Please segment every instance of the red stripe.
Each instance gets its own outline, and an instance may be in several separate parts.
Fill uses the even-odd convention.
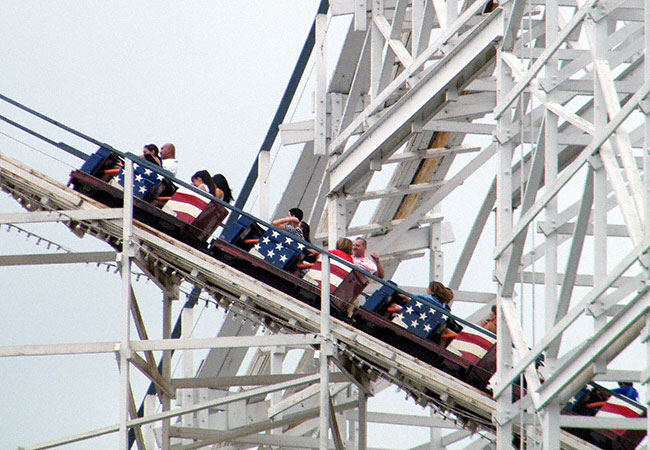
[[[455,339],[474,344],[479,346],[487,351],[491,348],[493,344],[483,337],[483,336],[461,331]]]
[[[336,265],[330,263],[330,274],[338,277],[344,279],[350,271],[346,268]],[[321,261],[319,260],[314,263],[312,270],[319,272],[321,272]],[[330,282],[330,292],[332,292],[339,286]],[[321,286],[321,282],[319,280],[317,285]]]
[[[635,418],[640,416],[636,412],[626,406],[613,404],[608,402],[601,407],[600,411],[607,412],[629,418]]]
[[[171,198],[172,201],[177,201],[177,202],[189,204],[198,208],[203,209],[209,203],[201,197],[194,195],[185,193],[181,193],[177,192]]]
[[[191,215],[184,212],[176,211],[175,210],[177,218],[181,220],[191,224],[194,221],[195,217]]]
[[[482,359],[472,353],[460,350],[461,356],[465,359],[473,364],[476,364]],[[458,338],[457,336],[456,339]]]

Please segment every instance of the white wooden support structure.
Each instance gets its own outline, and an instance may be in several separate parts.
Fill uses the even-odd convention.
[[[650,240],[650,65],[644,58],[650,51],[650,8],[645,0],[508,0],[501,2],[450,0],[330,0],[329,13],[316,16],[314,70],[304,85],[313,86],[313,115],[280,126],[283,142],[299,153],[294,171],[287,179],[287,166],[279,163],[287,184],[279,199],[270,198],[268,150],[260,153],[259,213],[263,220],[297,206],[304,210],[315,242],[333,249],[338,238],[363,236],[385,262],[386,276],[417,293],[435,278],[455,290],[454,310],[472,310],[465,318],[476,324],[497,303],[497,366],[493,398],[329,315],[329,291],[323,289],[321,312],[186,245],[133,220],[126,201],[123,208],[104,208],[68,188],[0,155],[0,185],[25,211],[0,214],[0,225],[14,231],[38,223],[63,223],[78,235],[88,234],[106,242],[122,242],[121,263],[123,312],[120,341],[0,346],[0,357],[117,353],[119,357],[120,416],[108,426],[31,447],[42,448],[114,433],[124,449],[129,427],[139,425],[147,448],[178,448],[268,446],[328,449],[341,447],[365,449],[377,446],[367,429],[368,423],[425,423],[431,430],[428,442],[415,448],[510,448],[515,435],[529,448],[594,449],[592,445],[569,433],[570,427],[650,429],[650,420],[571,417],[559,414],[565,403],[589,381],[607,383],[632,379],[644,386],[642,399],[648,406],[650,359],[639,358],[639,347],[648,355],[648,276]],[[191,311],[185,311],[182,339],[170,339],[172,302],[181,287],[198,285],[224,311],[223,323],[208,336],[188,336]],[[145,338],[137,323],[130,268],[137,266],[164,291],[162,339]],[[422,404],[431,403],[424,393],[433,392],[442,404],[429,416],[380,415],[369,409],[367,398],[392,383]],[[115,261],[115,246],[108,250],[0,255],[2,267]],[[130,415],[130,377],[143,376],[160,387],[159,396],[147,398],[144,418]],[[525,397],[513,404],[511,383],[525,377],[529,388]],[[183,379],[171,377],[172,350],[183,353]],[[291,348],[302,351],[295,374],[283,373]],[[343,425],[341,413],[356,432],[338,434],[331,424]],[[159,375],[151,367],[152,354],[162,354],[163,370]],[[545,355],[544,383],[537,377],[536,360]],[[452,426],[454,417],[466,421],[476,434]],[[350,22],[344,35],[335,35],[341,17]],[[138,329],[138,338],[129,335],[130,313]],[[192,360],[202,349],[209,350],[202,362]],[[367,368],[373,380],[352,373]],[[478,417],[462,417],[462,409],[475,411]],[[415,265],[423,267],[422,275],[408,272]],[[323,255],[324,278],[330,257]]]

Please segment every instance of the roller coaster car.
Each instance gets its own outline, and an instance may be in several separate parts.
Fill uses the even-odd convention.
[[[180,188],[169,198],[162,210],[150,204],[161,185],[172,183],[162,175],[136,163],[134,167],[134,218],[189,244],[197,248],[205,248],[207,239],[228,214],[228,210],[220,204],[208,200],[188,189]],[[74,189],[110,207],[118,208],[123,206],[123,173],[121,157],[101,146],[98,151],[91,155],[80,169],[71,172],[68,185],[72,185]]]
[[[448,326],[447,319],[422,299],[412,299],[403,305],[402,313],[394,318],[386,317],[386,311],[389,305],[399,301],[395,296],[395,290],[388,286],[383,286],[374,292],[356,312],[354,318],[355,323],[367,332],[448,373],[486,392],[487,383],[496,370],[496,346],[493,342],[484,349],[478,344],[463,353],[440,345],[441,334]],[[474,333],[460,331],[461,340],[467,334],[467,341],[479,341],[482,337],[479,331],[473,339],[468,338]]]
[[[320,308],[321,265],[317,262],[303,279],[293,275],[302,250],[300,243],[271,229],[266,231],[255,221],[244,216],[224,231],[222,237],[213,239],[208,245],[207,240],[229,212],[224,207],[184,188],[179,188],[161,210],[149,203],[165,177],[134,163],[134,218],[192,246],[261,281],[316,308]],[[496,369],[496,340],[489,334],[467,327],[455,327],[454,319],[445,319],[441,313],[418,299],[398,300],[392,286],[383,286],[372,294],[360,307],[356,307],[355,301],[368,284],[367,277],[330,258],[330,284],[332,315],[348,322],[387,343],[489,394],[488,383]],[[118,208],[123,206],[121,159],[111,151],[102,147],[90,156],[81,169],[71,172],[69,183],[78,191],[110,207]],[[598,390],[584,388],[561,414],[582,415],[644,417],[647,411],[639,405],[613,395],[608,398]],[[646,435],[642,430],[591,430],[573,428],[570,432],[604,449],[633,450]],[[402,301],[404,313],[394,318],[386,312],[390,303]],[[447,327],[459,333],[447,346],[441,344],[441,333]],[[585,405],[596,401],[606,402],[598,411]],[[518,386],[513,386],[513,392],[519,392]]]
[[[265,282],[318,308],[320,307],[321,264],[318,260],[302,279],[292,274],[297,270],[296,266],[302,259],[304,245],[288,236],[271,229],[265,230],[250,218],[243,216],[224,231],[220,239],[213,240],[210,245],[210,251],[217,259],[223,259],[230,254],[229,264],[259,279],[264,278]],[[369,283],[366,277],[331,259],[330,276],[330,291],[332,295],[332,314],[340,318],[346,318],[348,312],[353,305],[355,300]],[[251,253],[242,255],[241,250]],[[260,259],[267,264],[260,264]],[[232,251],[235,247],[239,251]]]
[[[579,391],[563,409],[561,415],[577,415],[601,417],[621,417],[634,418],[647,416],[647,411],[639,404],[625,397],[613,394],[601,387],[592,383]],[[647,434],[644,430],[618,430],[596,429],[583,429],[575,428],[568,430],[573,434],[604,449],[619,450],[634,450]]]

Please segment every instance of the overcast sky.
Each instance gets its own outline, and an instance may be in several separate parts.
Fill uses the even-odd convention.
[[[0,18],[0,53],[2,57],[1,93],[122,151],[139,153],[144,144],[174,142],[180,162],[179,177],[189,181],[191,174],[202,168],[226,174],[236,197],[263,140],[303,44],[319,2],[314,0],[156,2],[3,0]],[[119,416],[117,367],[113,355],[0,359],[0,449],[13,449],[116,423]],[[5,289],[1,319],[2,345],[120,340],[120,278],[102,266],[78,265],[62,267],[0,267],[0,282]],[[81,161],[0,122],[0,152],[19,160],[63,183]],[[74,251],[107,250],[104,244],[92,238],[79,239],[61,225],[24,226],[35,234],[31,237],[0,226],[0,255],[47,251],[43,240],[37,247],[38,237],[45,237]],[[143,279],[134,283],[150,336],[160,337],[161,293]],[[90,154],[96,147],[43,124],[0,102],[0,113]],[[483,198],[477,195],[446,203],[444,211],[458,236],[472,225],[466,211]],[[370,444],[403,449],[425,441],[427,433],[409,432],[410,441],[385,425],[383,433],[370,432]],[[194,317],[202,316],[196,331],[211,337],[219,312],[200,304]],[[404,396],[394,393],[386,403],[370,405],[403,413],[418,410],[410,403],[396,401]],[[65,448],[109,450],[116,447],[115,435]],[[426,285],[426,260],[408,262],[408,280],[414,285],[413,272],[425,274],[417,282]],[[289,175],[289,167],[277,162],[272,188],[277,195],[284,187],[278,182]],[[5,194],[0,194],[0,212],[22,212],[21,208]],[[148,383],[138,374],[132,377],[138,404]],[[491,270],[482,270],[483,279],[476,289],[490,290]],[[311,88],[298,90],[308,106]],[[448,253],[447,271],[453,266],[454,250]],[[488,256],[484,261],[490,261],[491,248],[482,249]],[[174,318],[184,299],[175,306]]]
[[[319,2],[314,0],[156,2],[96,1],[3,1],[0,19],[1,93],[120,150],[139,153],[144,144],[174,142],[180,162],[179,177],[186,179],[199,168],[226,174],[237,196],[271,121],[309,29]],[[0,359],[0,425],[0,448],[13,449],[116,423],[119,416],[117,365],[112,355]],[[0,267],[0,282],[3,286],[2,345],[119,340],[120,278],[95,265],[55,267]],[[63,183],[81,161],[0,122],[0,152],[21,161]],[[105,250],[103,243],[91,238],[78,239],[61,225],[25,226],[34,236],[0,227],[0,255],[49,251],[38,237],[45,237],[73,251]],[[160,336],[160,291],[144,279],[134,283],[150,336]],[[95,147],[31,118],[1,102],[0,113],[49,136],[91,154]],[[206,336],[215,334],[210,328],[219,317],[215,309],[200,305],[195,313]],[[115,435],[64,447],[76,449],[113,449],[116,445]],[[395,433],[370,436],[375,445],[404,446]],[[5,194],[0,195],[0,212],[22,212],[21,208]],[[147,384],[134,369],[134,387],[138,404]],[[423,442],[428,433],[420,433],[414,442]],[[402,413],[416,408],[405,405]],[[175,306],[174,317],[184,299]]]

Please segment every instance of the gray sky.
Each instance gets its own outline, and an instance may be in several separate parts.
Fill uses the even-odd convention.
[[[174,142],[180,162],[179,177],[187,179],[198,169],[225,173],[237,195],[274,114],[313,19],[319,1],[207,1],[192,2],[4,1],[0,18],[0,52],[3,56],[0,92],[67,125],[123,151],[139,153],[144,144]],[[116,423],[119,415],[117,366],[113,355],[95,355],[0,359],[0,425],[0,448],[14,449]],[[101,267],[78,265],[52,268],[41,266],[0,268],[0,282],[3,286],[2,345],[104,341],[119,340],[120,278]],[[0,152],[21,161],[63,183],[79,160],[0,122]],[[150,336],[160,336],[160,291],[143,279],[134,284]],[[25,226],[24,228],[73,250],[107,249],[93,238],[78,239],[61,225]],[[66,142],[89,154],[96,148],[1,103],[0,113],[31,127],[55,140]],[[0,255],[49,251],[33,237],[2,227],[0,231]],[[201,316],[196,332],[210,337],[220,312],[202,305],[196,308],[195,317]],[[406,443],[387,425],[383,434],[371,433],[371,444],[400,448]],[[74,449],[113,449],[117,441],[114,435],[63,447]],[[148,383],[133,369],[135,397],[138,404]],[[21,213],[22,209],[3,193],[0,197],[0,211]],[[391,406],[404,397],[391,389],[385,396]],[[424,441],[429,433],[410,433],[416,443]],[[419,410],[409,403],[402,412]],[[174,318],[185,299],[175,305]]]
[[[179,2],[3,1],[0,19],[0,52],[3,56],[0,92],[118,149],[139,153],[145,143],[175,142],[180,160],[179,176],[185,178],[202,168],[226,174],[234,191],[238,193],[273,116],[312,21],[318,1],[275,1],[223,2]],[[16,448],[115,423],[118,417],[116,362],[112,355],[73,357],[50,357],[0,360],[1,435],[0,448]],[[2,331],[4,345],[112,340],[119,339],[119,278],[93,266],[73,266],[52,270],[38,267],[0,268],[0,281],[4,285]],[[0,128],[0,151],[65,183],[71,167],[41,155],[29,146],[53,155],[74,167],[80,162],[3,124]],[[160,293],[149,283],[140,282],[135,283],[151,336],[160,336]],[[28,228],[74,250],[103,248],[100,242],[89,238],[79,240],[60,225]],[[2,228],[0,236],[0,254],[45,252],[43,245]],[[89,153],[96,148],[37,123],[3,104],[0,112]],[[68,447],[72,448],[115,448],[114,436]],[[17,204],[4,194],[0,198],[0,211],[21,211]],[[133,375],[138,403],[145,385],[138,373]],[[212,308],[203,318],[217,314]]]
[[[3,0],[0,18],[0,52],[3,56],[0,92],[61,122],[124,151],[139,153],[144,144],[174,142],[180,162],[179,177],[187,180],[199,168],[226,174],[236,197],[270,123],[300,51],[319,2],[315,0],[157,2],[132,2]],[[12,449],[116,423],[119,416],[117,367],[113,355],[0,359],[0,425],[0,448]],[[104,267],[78,265],[58,268],[32,267],[0,268],[0,282],[4,286],[1,345],[119,340],[120,280],[117,275],[107,274]],[[80,161],[0,122],[0,152],[21,161],[63,183]],[[160,337],[160,291],[142,280],[134,283],[150,336]],[[107,249],[93,238],[78,239],[60,224],[24,227],[73,250]],[[0,113],[91,154],[96,148],[0,103]],[[44,244],[0,226],[0,255],[46,251]],[[370,445],[402,449],[425,441],[428,433],[409,432],[409,439],[385,425],[382,432],[370,432]],[[194,314],[202,317],[196,332],[210,337],[220,312],[201,304]],[[482,195],[444,205],[457,233],[472,225],[468,220],[454,220],[454,209],[465,209],[469,202],[480,202]],[[380,409],[400,404],[398,412],[419,411],[411,403],[397,402],[404,397],[391,391],[381,402],[373,400],[370,407]],[[74,449],[115,449],[115,435],[66,447]],[[132,378],[138,404],[148,383],[134,369]],[[23,210],[3,193],[0,197],[0,213]],[[407,263],[407,273],[426,272],[426,262],[420,260]],[[480,288],[489,289],[492,270],[484,270]],[[312,90],[301,91],[308,106]],[[283,189],[275,180],[272,187],[276,193]],[[447,254],[453,262],[458,249]],[[457,211],[456,216],[466,218],[465,211]],[[174,317],[185,299],[175,306]],[[485,176],[493,176],[489,166]]]

